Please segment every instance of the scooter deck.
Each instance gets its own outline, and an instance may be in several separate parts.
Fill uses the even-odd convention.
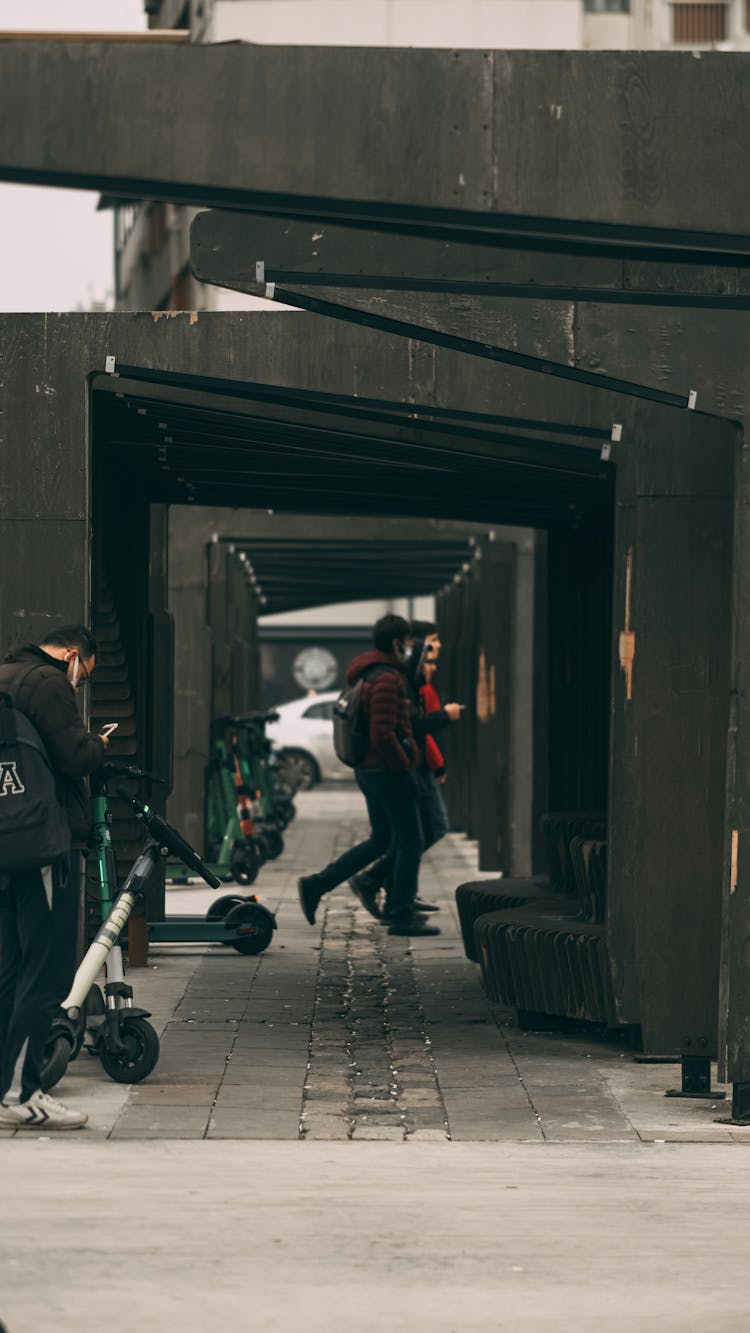
[[[189,943],[195,942],[206,943],[229,943],[235,936],[236,931],[226,928],[223,920],[207,921],[204,916],[172,916],[169,919],[147,923],[147,933],[149,942],[156,943],[160,942]]]

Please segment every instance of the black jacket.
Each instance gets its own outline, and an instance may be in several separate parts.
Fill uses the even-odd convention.
[[[98,768],[104,760],[105,747],[100,737],[87,731],[78,711],[73,690],[66,677],[67,663],[50,656],[34,645],[26,645],[8,654],[0,668],[0,691],[7,691],[18,674],[33,663],[35,669],[29,673],[19,689],[15,704],[30,720],[39,732],[56,775],[59,797],[69,821],[73,848],[85,848],[90,823],[86,787],[83,779]]]

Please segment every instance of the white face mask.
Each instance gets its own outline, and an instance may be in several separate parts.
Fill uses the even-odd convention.
[[[76,690],[80,669],[80,657],[76,655],[71,675],[71,684],[73,689]]]
[[[394,640],[393,647],[393,653],[399,663],[406,664],[410,659],[413,652],[413,643],[404,643],[400,641]]]

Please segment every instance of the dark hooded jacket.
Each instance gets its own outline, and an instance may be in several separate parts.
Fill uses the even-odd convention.
[[[87,730],[78,711],[73,690],[66,676],[67,663],[50,656],[37,646],[26,645],[8,654],[0,668],[0,691],[7,691],[18,674],[29,666],[35,667],[22,682],[15,700],[16,705],[30,720],[39,732],[56,775],[59,798],[69,820],[73,848],[81,849],[86,845],[89,823],[87,793],[83,779],[98,768],[104,760],[105,747],[100,737]]]
[[[426,687],[422,669],[427,642],[421,637],[414,640],[413,652],[405,669],[405,676],[412,700],[412,730],[421,752],[420,762],[433,772],[442,773],[445,766],[441,751],[434,739],[434,734],[448,727],[450,723],[449,716],[440,701],[436,691],[432,691],[434,698],[429,708],[425,706],[424,690],[431,687]]]
[[[407,772],[417,767],[422,760],[412,732],[412,716],[413,706],[403,667],[393,655],[374,649],[361,654],[351,662],[347,671],[347,682],[351,685],[364,676],[362,695],[369,733],[369,747],[360,767],[384,769],[394,772]],[[382,668],[378,673],[367,671],[375,666]]]

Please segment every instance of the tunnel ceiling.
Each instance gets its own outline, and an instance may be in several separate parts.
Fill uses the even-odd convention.
[[[347,538],[324,540],[312,536],[308,538],[269,538],[244,541],[233,549],[244,568],[251,589],[259,596],[262,615],[335,603],[386,598],[429,596],[437,593],[469,566],[477,551],[475,539],[401,540],[395,537],[383,540]]]
[[[370,399],[119,367],[119,374],[98,376],[93,381],[94,460],[96,469],[114,489],[133,488],[153,502],[277,509],[290,512],[427,516],[542,527],[611,521],[614,466],[601,461],[602,432],[590,429]]]

